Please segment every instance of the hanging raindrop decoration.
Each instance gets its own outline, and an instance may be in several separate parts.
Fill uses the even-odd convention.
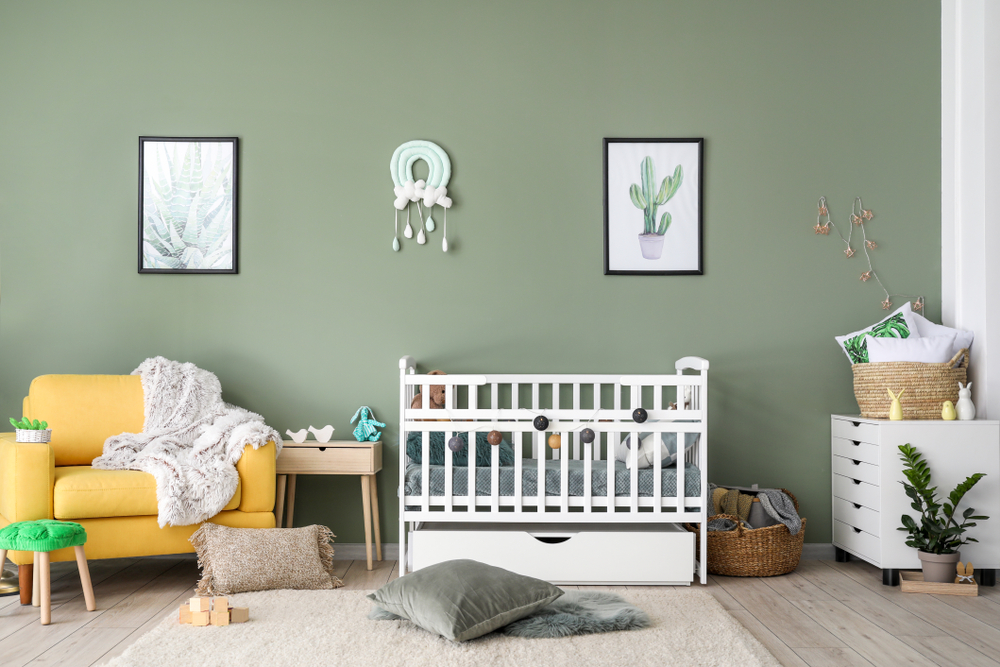
[[[393,244],[393,251],[399,251],[400,247],[398,230],[399,212],[406,208],[407,218],[404,234],[405,238],[413,238],[413,230],[410,223],[410,205],[416,202],[420,221],[420,228],[417,234],[417,242],[422,245],[426,243],[428,233],[436,230],[436,224],[432,216],[433,205],[440,205],[443,210],[443,230],[442,251],[448,252],[447,229],[447,209],[452,206],[452,199],[447,196],[447,187],[451,174],[451,162],[445,151],[431,141],[415,140],[400,145],[393,154],[390,165],[390,169],[394,184],[395,202],[395,232]],[[423,160],[430,167],[427,181],[413,179],[412,165],[418,160]],[[425,222],[424,208],[428,209]]]

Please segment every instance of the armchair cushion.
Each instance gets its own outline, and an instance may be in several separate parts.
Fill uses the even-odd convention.
[[[58,519],[79,519],[158,515],[155,478],[150,474],[138,471],[93,469],[89,466],[56,467],[53,497],[54,516]],[[231,510],[240,506],[242,483],[238,483],[235,494],[224,509]]]
[[[36,378],[31,383],[28,396],[24,402],[24,416],[33,419],[46,420],[52,431],[52,447],[55,453],[55,466],[88,465],[103,452],[104,443],[107,438],[125,432],[140,432],[144,424],[143,389],[139,375],[44,375]]]

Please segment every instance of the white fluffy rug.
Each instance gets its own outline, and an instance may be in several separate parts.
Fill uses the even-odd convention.
[[[179,626],[175,612],[110,663],[108,667],[171,665],[272,667],[322,665],[435,667],[482,666],[538,667],[557,666],[690,666],[777,667],[780,663],[708,593],[694,587],[622,592],[622,596],[652,616],[654,626],[642,630],[552,639],[524,639],[493,634],[458,645],[423,630],[406,621],[374,621],[366,618],[372,604],[363,591],[278,591],[233,595],[237,605],[250,607],[250,622],[226,627]]]

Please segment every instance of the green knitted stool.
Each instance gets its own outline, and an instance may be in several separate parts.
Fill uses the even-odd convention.
[[[41,607],[41,624],[46,625],[51,622],[50,580],[50,557],[49,552],[68,547],[74,548],[87,608],[90,612],[96,609],[91,580],[83,546],[86,542],[87,536],[84,527],[77,523],[52,520],[39,520],[13,523],[0,530],[0,564],[5,560],[7,550],[30,551],[34,553],[34,571],[38,581],[33,586],[32,605]]]

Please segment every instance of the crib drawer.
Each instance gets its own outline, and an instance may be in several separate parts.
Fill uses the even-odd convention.
[[[879,512],[858,503],[854,503],[840,498],[834,498],[833,513],[833,518],[860,529],[877,537],[881,534],[879,528],[880,518]]]
[[[838,474],[833,474],[833,495],[853,503],[857,503],[875,510],[880,510],[880,490],[877,486]]]
[[[834,473],[865,482],[879,487],[879,467],[856,459],[851,459],[840,456],[832,456],[832,468]]]
[[[836,437],[878,445],[879,426],[876,424],[867,423],[834,418],[831,422],[832,437]]]
[[[832,453],[837,456],[841,456],[850,459],[863,461],[875,465],[879,465],[879,446],[860,441],[834,437],[832,440]]]
[[[477,524],[431,524],[411,533],[412,569],[416,570],[452,559],[468,558],[557,584],[607,584],[611,585],[688,584],[693,582],[695,535],[671,525],[641,526],[592,525],[570,526],[512,526]]]
[[[834,544],[877,565],[881,562],[881,547],[879,538],[858,528],[838,520],[834,520],[833,540]]]

